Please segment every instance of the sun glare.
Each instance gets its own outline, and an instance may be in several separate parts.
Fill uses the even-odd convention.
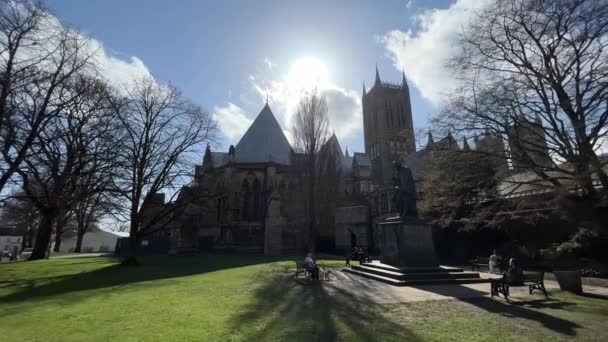
[[[317,58],[311,57],[305,57],[297,60],[291,67],[286,77],[286,80],[290,88],[297,90],[310,90],[316,87],[317,89],[322,90],[328,87],[329,81],[329,76],[327,67],[322,61]]]

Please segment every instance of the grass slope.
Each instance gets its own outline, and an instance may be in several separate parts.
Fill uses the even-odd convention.
[[[328,292],[324,286],[299,282],[292,280],[293,262],[284,259],[249,255],[212,254],[197,256],[168,256],[143,258],[141,267],[121,268],[113,258],[71,258],[0,264],[0,341],[270,341],[275,340],[298,341],[375,341],[464,340],[469,341],[502,340],[602,340],[606,338],[605,322],[608,315],[608,300],[582,297],[559,293],[553,295],[551,299],[513,305],[485,298],[465,301],[436,301],[381,305],[355,298],[346,291]],[[343,265],[338,259],[320,262],[328,266]]]

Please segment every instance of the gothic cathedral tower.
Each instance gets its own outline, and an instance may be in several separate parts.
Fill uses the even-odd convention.
[[[392,162],[404,156],[415,152],[415,140],[409,91],[404,72],[401,85],[381,81],[377,66],[374,86],[367,93],[364,84],[362,98],[365,152],[372,162],[372,171],[374,180],[381,185],[392,184],[393,171]]]

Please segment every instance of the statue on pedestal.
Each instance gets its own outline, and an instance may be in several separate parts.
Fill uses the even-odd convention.
[[[402,219],[409,218],[418,218],[416,203],[416,191],[411,169],[394,160],[393,165],[395,168],[397,177],[393,177],[394,187],[394,192],[392,200],[395,207],[397,208]]]
[[[396,175],[393,179],[394,183],[394,192],[392,200],[394,206],[399,212],[399,217],[388,218],[378,223],[379,235],[379,245],[381,253],[381,262],[390,265],[398,267],[438,267],[438,259],[435,252],[431,228],[419,219],[416,204],[416,189],[411,169],[395,160],[394,164]]]

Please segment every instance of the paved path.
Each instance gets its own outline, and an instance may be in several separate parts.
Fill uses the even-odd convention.
[[[370,300],[379,303],[392,303],[413,302],[431,300],[454,299],[463,299],[479,297],[490,297],[490,283],[466,284],[450,284],[428,285],[397,287],[337,270],[332,273],[332,280],[323,284],[329,292],[336,291],[345,291],[357,297]],[[510,293],[510,297],[513,301],[539,299],[544,297],[541,292],[537,291],[530,295],[527,287],[512,287]],[[583,292],[608,297],[608,288],[591,286],[584,286]],[[545,288],[550,292],[559,290],[559,286],[555,281],[545,280]],[[481,272],[480,277],[489,278],[496,275]]]

